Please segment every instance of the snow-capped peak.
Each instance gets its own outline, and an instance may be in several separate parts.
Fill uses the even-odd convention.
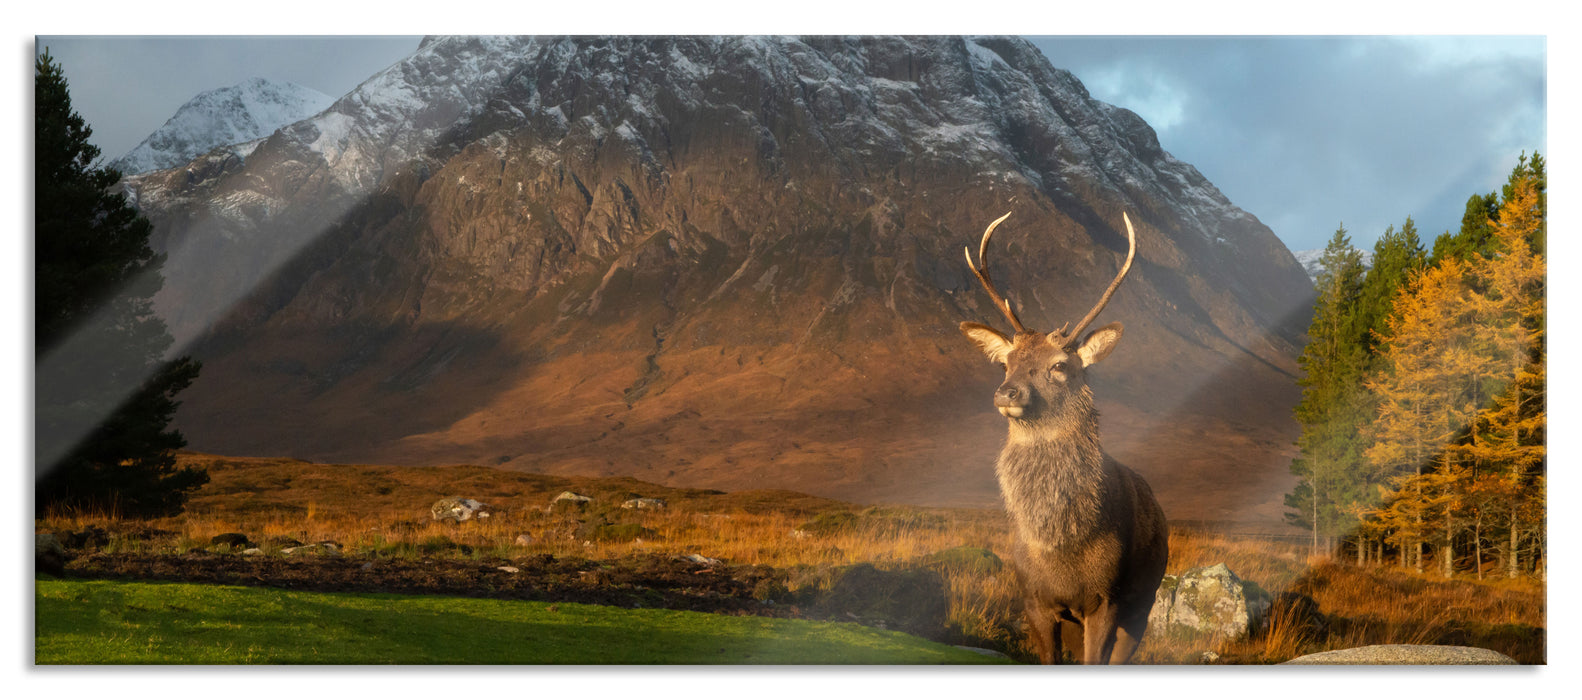
[[[330,105],[334,99],[318,91],[293,83],[253,78],[240,84],[202,92],[187,102],[162,126],[131,151],[108,164],[128,175],[184,165],[195,157],[218,147],[257,141],[281,127],[318,113]]]

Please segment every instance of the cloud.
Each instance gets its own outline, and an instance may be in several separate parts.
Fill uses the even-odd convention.
[[[1319,248],[1342,221],[1358,245],[1369,245],[1389,226],[1412,216],[1426,239],[1458,226],[1466,198],[1499,188],[1521,151],[1546,150],[1546,51],[1542,37],[1336,37],[1118,38],[1035,39],[1056,66],[1073,71],[1096,98],[1132,109],[1153,123],[1152,109],[1168,126],[1155,125],[1165,149],[1196,166],[1234,202],[1261,219],[1293,249]]]

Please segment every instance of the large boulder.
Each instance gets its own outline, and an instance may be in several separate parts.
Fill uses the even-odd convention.
[[[477,500],[453,496],[440,499],[431,506],[432,519],[436,521],[446,521],[454,523],[463,522],[474,519],[482,519],[490,517],[490,506]]]
[[[949,607],[948,587],[945,580],[937,571],[923,568],[909,568],[891,571],[878,569],[871,564],[861,563],[844,568],[836,573],[828,589],[819,595],[813,606],[815,612],[830,618],[856,621],[865,625],[900,631],[937,640],[945,633]]]
[[[1488,649],[1458,646],[1418,645],[1373,645],[1310,654],[1283,662],[1290,665],[1520,665],[1517,661],[1508,656]]]
[[[554,497],[547,509],[552,512],[577,511],[584,510],[594,500],[590,497],[570,491],[565,491]]]
[[[63,574],[68,555],[66,550],[55,535],[51,533],[35,533],[35,565],[37,571],[45,572],[58,576]]]
[[[1179,576],[1164,576],[1149,617],[1149,629],[1163,633],[1206,634],[1224,638],[1239,638],[1245,636],[1264,620],[1272,605],[1272,597],[1253,582],[1244,582],[1222,563],[1191,569]]]

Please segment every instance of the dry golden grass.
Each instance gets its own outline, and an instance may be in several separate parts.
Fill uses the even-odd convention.
[[[800,572],[787,581],[791,588],[828,585],[836,567],[865,562],[884,568],[914,567],[931,555],[958,547],[981,548],[1008,560],[1011,542],[1003,514],[995,510],[862,506],[782,491],[723,492],[662,487],[630,479],[554,477],[478,467],[401,468],[182,455],[182,462],[208,467],[211,479],[180,517],[133,524],[90,514],[51,514],[35,523],[39,531],[79,531],[93,525],[113,532],[110,549],[179,552],[208,545],[214,535],[238,531],[263,542],[266,554],[281,549],[280,540],[335,541],[351,554],[370,556],[494,556],[514,558],[543,554],[591,559],[617,559],[640,554],[700,554],[738,565],[763,565]],[[1216,651],[1222,663],[1275,663],[1306,653],[1371,644],[1404,643],[1459,644],[1491,648],[1530,664],[1545,660],[1545,602],[1543,582],[1526,579],[1502,581],[1449,580],[1307,556],[1307,547],[1179,530],[1171,534],[1170,574],[1222,562],[1241,577],[1280,597],[1265,629],[1244,640],[1167,638],[1150,630],[1134,661],[1152,664],[1201,664],[1203,651]],[[1001,649],[1023,659],[1033,658],[1020,630],[1020,604],[1011,567],[994,570],[945,569],[950,601],[949,621],[961,642]],[[457,525],[432,521],[427,506],[447,494],[476,498],[494,506],[494,516]],[[629,541],[601,541],[576,532],[578,519],[592,516],[643,528],[648,534]],[[546,513],[550,500],[564,489],[586,494],[603,504],[587,514]],[[618,508],[615,504],[639,496],[667,499],[670,507],[655,511]],[[1303,596],[1322,614],[1322,625],[1303,611]],[[133,535],[149,527],[166,532],[152,537]],[[531,545],[516,544],[520,534],[531,535]]]

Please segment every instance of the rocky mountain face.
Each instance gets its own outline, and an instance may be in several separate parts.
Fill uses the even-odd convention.
[[[332,103],[333,98],[315,90],[293,83],[255,78],[241,84],[203,92],[187,102],[160,128],[126,154],[107,164],[125,174],[130,175],[185,165],[198,156],[218,147],[229,146],[237,156],[246,156],[258,141],[280,127],[314,115]]]
[[[1316,283],[1319,274],[1322,270],[1322,257],[1324,253],[1324,248],[1294,251],[1293,255],[1310,279]],[[1371,268],[1372,250],[1360,250],[1363,265],[1365,269]]]
[[[1092,376],[1109,451],[1147,476],[1172,519],[1278,521],[1294,426],[1296,355],[1314,292],[1300,265],[1269,230],[1160,147],[1152,129],[1132,112],[1093,100],[1073,75],[1053,68],[1031,43],[1012,38],[436,38],[313,117],[278,130],[249,154],[211,153],[181,168],[128,179],[127,190],[156,224],[156,244],[170,255],[158,308],[205,367],[177,417],[193,448],[221,453],[413,464],[476,463],[564,474],[629,475],[661,483],[734,489],[778,487],[855,500],[991,506],[998,499],[991,467],[1006,430],[989,397],[1002,378],[955,328],[964,319],[1005,326],[961,258],[995,216],[1013,211],[997,236],[990,270],[1028,325],[1047,331],[1086,313],[1125,257],[1124,210],[1139,228],[1133,272],[1096,324],[1125,321],[1126,338]]]

